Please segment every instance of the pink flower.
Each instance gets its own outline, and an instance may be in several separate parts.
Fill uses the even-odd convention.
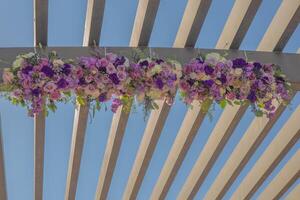
[[[233,92],[231,92],[227,94],[226,97],[230,100],[234,100],[235,98],[235,93]]]
[[[25,89],[29,89],[31,86],[32,85],[30,80],[29,79],[25,79],[22,81],[22,85]]]
[[[93,85],[91,84],[87,86],[87,88],[86,86],[84,90],[86,94],[92,96],[93,98],[97,98],[100,94],[99,90]]]
[[[109,61],[105,58],[100,58],[102,59],[98,60],[98,63],[101,65],[98,67],[103,66],[101,67],[106,67],[109,63]]]
[[[109,63],[106,68],[107,68],[107,71],[109,74],[116,73],[116,71],[115,66],[111,63]]]
[[[10,71],[6,70],[4,70],[3,76],[3,80],[5,84],[9,84],[12,83],[12,82],[14,78],[13,72],[12,74]]]
[[[118,78],[122,81],[126,79],[126,75],[127,76],[125,72],[121,71],[117,72],[117,74]]]
[[[61,96],[60,92],[56,90],[55,90],[50,94],[50,98],[53,100],[58,100]]]
[[[50,93],[51,93],[57,88],[56,84],[52,82],[48,82],[44,87],[44,91]]]

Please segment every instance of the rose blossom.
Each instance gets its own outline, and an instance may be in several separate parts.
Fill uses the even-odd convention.
[[[3,76],[3,80],[5,84],[9,84],[12,83],[12,82],[14,78],[13,72],[12,74],[10,71],[6,70],[4,70]]]

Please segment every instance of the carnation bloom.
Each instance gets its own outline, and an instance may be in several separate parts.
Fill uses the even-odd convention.
[[[50,93],[52,93],[57,87],[57,85],[53,82],[48,82],[44,87],[44,91]]]

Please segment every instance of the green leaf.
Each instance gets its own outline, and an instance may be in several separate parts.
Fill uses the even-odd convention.
[[[77,103],[80,105],[85,105],[85,99],[81,96],[77,96],[76,99]]]
[[[220,106],[223,110],[225,108],[227,104],[227,100],[223,99],[222,99],[219,104],[220,104]]]
[[[158,104],[153,101],[152,104],[154,109],[159,109],[159,108]]]
[[[259,110],[257,110],[256,109],[255,114],[257,117],[262,117],[263,115],[263,111]]]

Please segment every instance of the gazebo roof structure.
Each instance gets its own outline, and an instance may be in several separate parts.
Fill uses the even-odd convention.
[[[214,49],[199,49],[204,52],[226,52],[229,57],[243,57],[246,53],[249,60],[254,59],[264,62],[270,62],[280,65],[292,84],[295,96],[300,89],[300,54],[281,53],[300,22],[300,0],[286,0],[282,2],[258,46],[256,51],[243,51],[239,48],[263,0],[241,0],[235,2],[221,34]],[[248,105],[235,105],[226,107],[215,124],[178,194],[177,200],[194,199],[240,122],[248,109]],[[236,180],[252,157],[286,109],[285,105],[277,105],[275,116],[270,119],[266,117],[255,117],[248,123],[248,127],[241,137],[210,187],[204,196],[206,200],[222,199]],[[299,144],[300,132],[300,106],[298,106],[244,178],[239,184],[230,199],[234,200],[247,199],[252,199],[254,195],[290,150]],[[48,31],[48,0],[34,0],[34,47],[40,44],[46,47],[46,52],[55,49],[61,56],[72,57],[89,54],[89,50],[95,45],[99,46],[101,29],[106,0],[88,0],[86,14],[82,47],[47,47]],[[166,199],[168,193],[201,126],[206,116],[195,102],[194,109],[188,109],[182,121],[173,122],[181,124],[149,199],[156,200]],[[158,101],[159,109],[152,111],[147,121],[123,195],[124,200],[136,199],[143,182],[167,119],[172,107],[164,101]],[[177,55],[178,60],[185,62],[197,54],[199,50],[194,47],[212,2],[211,0],[188,0],[172,48],[150,48],[161,56]],[[120,107],[113,116],[98,179],[95,195],[95,200],[103,200],[107,199],[130,114]],[[89,117],[89,106],[77,106],[75,110],[65,192],[65,200],[75,200],[79,176]],[[129,47],[99,47],[100,51],[123,52],[126,56],[134,47],[141,47],[149,50],[148,45],[156,16],[161,0],[139,0],[130,41]],[[300,149],[292,157],[261,193],[258,199],[280,199],[284,194],[288,200],[295,200],[300,197],[300,189],[299,184],[292,189],[292,185],[296,183],[300,174]],[[34,200],[43,200],[45,158],[44,157],[47,120],[43,114],[34,116]],[[0,200],[8,199],[6,184],[5,168],[3,146],[0,146]],[[14,57],[21,52],[28,52],[34,48],[19,48],[0,48],[0,59],[4,58],[9,61],[13,61]],[[286,193],[291,187],[292,191]]]

